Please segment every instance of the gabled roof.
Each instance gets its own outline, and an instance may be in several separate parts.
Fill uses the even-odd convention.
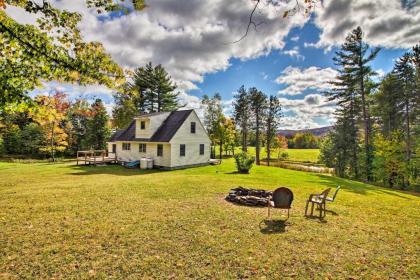
[[[127,128],[122,130],[119,130],[111,137],[110,142],[121,141],[138,141],[161,142],[169,142],[193,110],[185,110],[181,111],[172,111],[162,124],[152,136],[150,139],[142,138],[135,138],[136,121],[134,119]],[[150,116],[149,114],[141,116]]]
[[[181,126],[193,110],[184,110],[182,111],[173,111],[163,123],[157,130],[151,138],[150,141],[155,142],[169,142],[176,133]]]
[[[136,116],[135,118],[149,117],[154,116],[155,116],[167,113],[168,112],[153,112],[151,113],[142,113]]]

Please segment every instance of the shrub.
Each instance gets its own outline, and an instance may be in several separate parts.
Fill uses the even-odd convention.
[[[288,159],[289,157],[288,153],[286,152],[282,152],[280,156],[281,159],[284,160]]]
[[[249,173],[249,171],[252,167],[253,164],[255,160],[256,159],[245,152],[240,152],[242,153],[237,154],[234,156],[236,164],[237,169],[239,173]]]

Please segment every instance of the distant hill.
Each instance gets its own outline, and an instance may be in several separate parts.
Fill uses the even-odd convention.
[[[329,132],[331,129],[332,131],[333,126],[328,126],[324,127],[310,129],[292,130],[278,130],[278,135],[282,135],[286,137],[292,137],[297,133],[303,133],[308,132],[316,136],[323,136]]]

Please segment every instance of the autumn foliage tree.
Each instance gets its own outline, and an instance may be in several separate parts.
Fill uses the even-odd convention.
[[[37,105],[31,109],[31,118],[41,127],[44,132],[45,138],[45,142],[40,150],[50,155],[52,160],[55,161],[56,152],[63,152],[68,146],[68,135],[66,132],[66,117],[69,104],[65,94],[61,93],[56,93],[51,96],[38,95],[34,100]]]

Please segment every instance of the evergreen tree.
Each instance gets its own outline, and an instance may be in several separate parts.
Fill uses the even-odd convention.
[[[374,113],[381,128],[382,134],[387,138],[389,138],[393,132],[399,130],[403,119],[401,112],[402,112],[402,106],[400,94],[401,84],[397,77],[392,73],[385,76],[381,82],[377,94],[375,94],[375,106],[373,107]]]
[[[131,122],[134,117],[140,113],[145,113],[167,111],[173,111],[179,108],[178,93],[175,92],[176,86],[162,65],[157,65],[155,68],[150,61],[144,67],[140,67],[135,70],[133,76],[133,81],[125,85],[120,92],[117,92],[114,96],[116,106],[114,107],[113,114],[116,126],[121,128],[126,126]]]
[[[106,148],[106,143],[110,136],[110,131],[108,125],[109,118],[103,103],[101,99],[96,99],[94,103],[91,106],[91,117],[88,121],[87,126],[87,130],[86,134],[87,144],[88,148],[96,150],[101,150]]]
[[[365,86],[367,82],[369,82],[370,77],[376,74],[368,64],[375,58],[380,49],[376,48],[368,54],[369,47],[370,46],[363,41],[363,33],[361,28],[357,26],[347,37],[345,42],[342,46],[340,51],[337,52],[338,60],[348,72],[353,89],[360,99],[362,112],[362,118],[364,126],[364,148],[365,152],[364,157],[365,160],[364,165],[365,176],[368,181],[371,181],[372,172],[373,150],[371,141],[372,131],[371,121],[368,98],[370,87]]]
[[[178,98],[178,93],[175,93],[176,85],[172,82],[171,78],[164,68],[160,64],[154,68],[153,75],[153,89],[154,95],[152,99],[155,105],[151,107],[155,107],[157,112],[164,111],[172,111],[178,109],[179,106],[177,96]]]
[[[255,141],[256,141],[255,145],[256,149],[256,164],[260,166],[260,158],[261,130],[264,121],[266,117],[267,101],[267,96],[262,92],[258,90],[255,87],[250,89],[249,88],[250,104],[253,115],[255,134]]]
[[[405,128],[406,160],[410,162],[411,156],[411,118],[413,113],[414,104],[416,89],[415,70],[414,66],[412,62],[412,53],[405,53],[396,63],[393,71],[400,82],[402,87],[400,91],[403,105],[404,117]]]
[[[237,93],[234,97],[233,107],[234,111],[234,119],[236,124],[240,127],[241,133],[242,150],[245,152],[247,151],[248,141],[248,135],[250,123],[251,116],[250,97],[249,93],[245,90],[244,86],[241,86]]]
[[[277,132],[281,115],[281,106],[279,101],[277,97],[275,96],[270,95],[268,105],[266,123],[266,138],[267,160],[267,165],[270,165],[271,153],[271,149],[274,143],[273,143],[277,138]]]
[[[340,58],[341,54],[336,52],[337,57],[334,58],[336,65],[340,67],[338,70],[338,75],[335,82],[332,82],[333,90],[326,93],[330,100],[335,100],[338,106],[336,113],[337,117],[337,121],[331,138],[333,143],[334,151],[337,152],[337,160],[333,161],[335,164],[336,173],[340,176],[345,176],[346,169],[350,170],[348,175],[355,178],[359,178],[358,144],[357,125],[357,113],[359,109],[359,103],[354,90],[352,79]],[[321,147],[321,154],[325,152]],[[340,150],[341,147],[345,150]]]

